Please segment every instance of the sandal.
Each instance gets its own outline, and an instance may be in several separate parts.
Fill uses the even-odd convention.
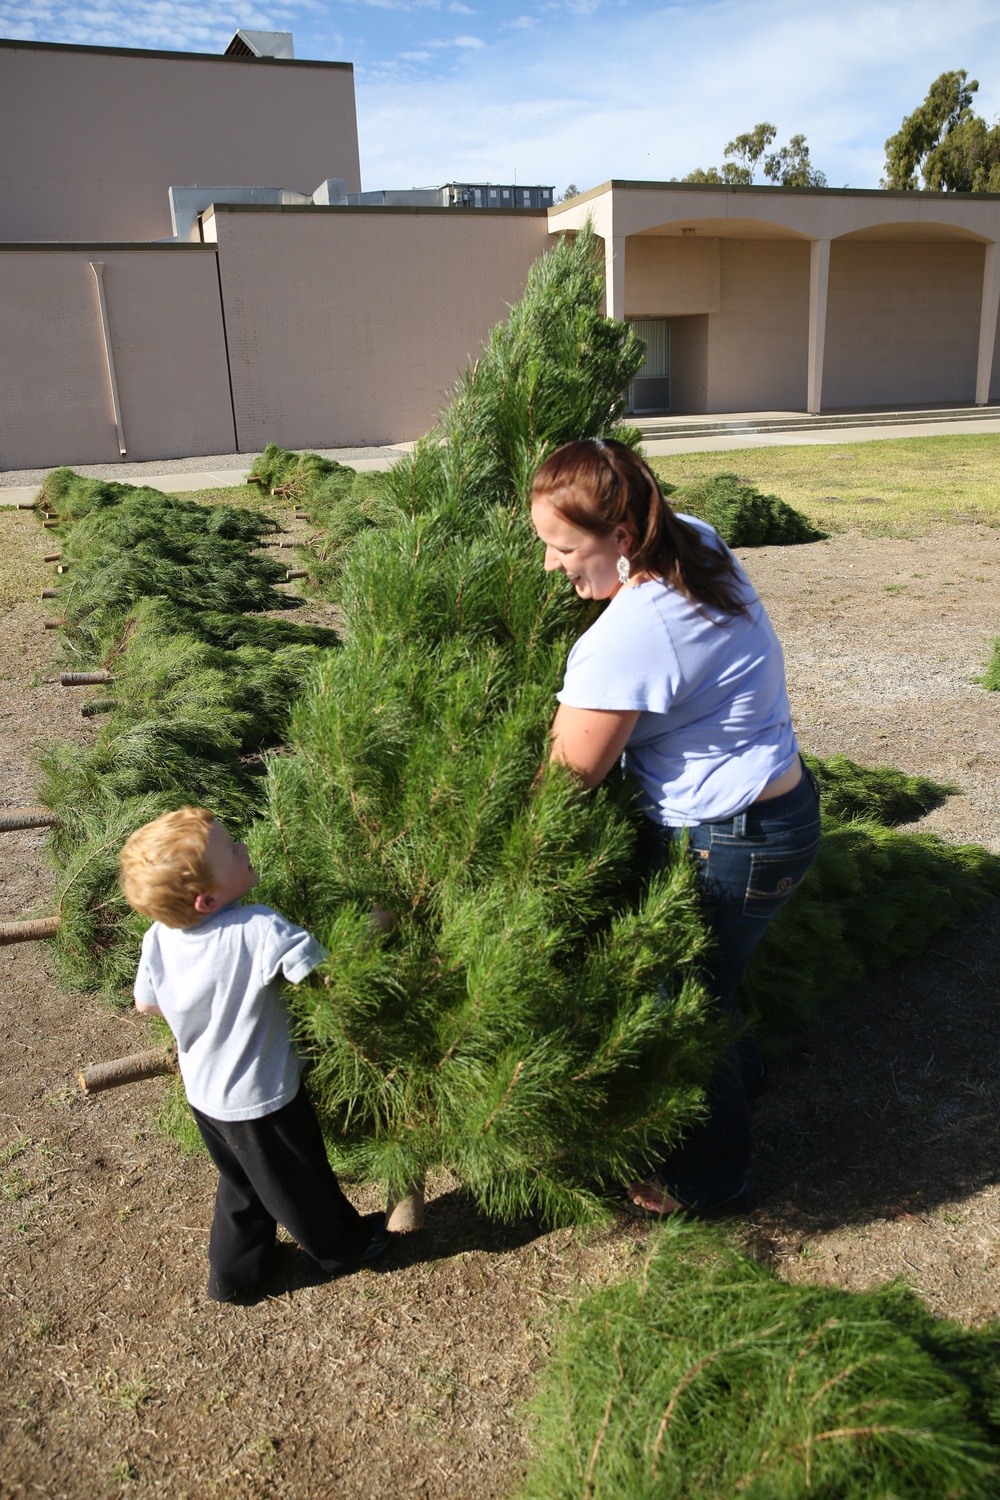
[[[685,1203],[668,1193],[657,1176],[648,1179],[631,1183],[626,1190],[625,1210],[636,1217],[657,1221],[661,1221],[675,1213],[684,1213],[702,1219],[711,1219],[738,1215],[743,1212],[749,1202],[749,1189],[745,1181],[736,1193],[727,1198],[703,1207],[694,1207]]]
[[[627,1212],[636,1217],[657,1220],[665,1218],[673,1213],[686,1211],[686,1206],[669,1194],[655,1176],[645,1180],[634,1182],[627,1187],[625,1207]]]

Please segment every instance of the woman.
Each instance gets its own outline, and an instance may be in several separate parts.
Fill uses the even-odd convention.
[[[705,965],[705,979],[720,1011],[738,1018],[737,986],[770,920],[793,893],[815,858],[820,832],[817,785],[802,763],[793,732],[780,645],[757,594],[733,555],[708,523],[672,512],[647,465],[618,441],[587,440],[562,446],[537,472],[532,486],[531,521],[545,548],[545,570],[565,572],[581,598],[611,602],[571,650],[551,734],[551,757],[573,769],[588,789],[598,785],[620,759],[636,779],[655,835],[652,869],[669,858],[670,844],[683,839],[696,863],[714,944]],[[764,1071],[750,1037],[730,1046],[707,1091],[708,1117],[693,1128],[650,1179],[632,1184],[627,1193],[637,1211],[663,1215],[684,1208],[703,1213],[734,1211],[744,1202],[751,1141],[747,1097]]]

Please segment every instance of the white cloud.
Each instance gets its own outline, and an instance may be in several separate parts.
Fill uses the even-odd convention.
[[[932,80],[945,69],[964,66],[983,81],[976,107],[990,121],[1000,109],[1000,18],[993,0],[964,0],[949,11],[947,45],[942,46],[942,11],[934,0],[841,0],[837,8],[803,6],[796,0],[679,0],[659,5],[584,5],[537,7],[537,27],[514,27],[499,16],[488,50],[467,53],[461,74],[390,87],[358,78],[359,126],[364,178],[372,187],[391,180],[511,180],[516,169],[518,181],[592,186],[611,177],[662,180],[721,162],[725,143],[763,118],[775,121],[780,144],[796,132],[807,135],[813,161],[835,186],[877,187],[884,160],[883,141],[922,100]]]

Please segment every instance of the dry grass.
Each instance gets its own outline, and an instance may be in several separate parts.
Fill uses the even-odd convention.
[[[5,610],[18,603],[31,599],[38,599],[42,588],[52,583],[54,575],[51,565],[42,564],[41,557],[46,550],[57,550],[58,543],[52,542],[50,549],[42,544],[48,539],[33,513],[19,510],[12,507],[1,507],[0,512],[0,610]]]
[[[763,491],[777,494],[826,531],[839,532],[856,529],[869,536],[911,536],[925,534],[939,525],[975,521],[1000,527],[1000,488],[996,479],[1000,448],[1000,435],[936,436],[840,444],[755,448],[654,457],[649,462],[658,476],[677,486],[722,472],[734,472]]]

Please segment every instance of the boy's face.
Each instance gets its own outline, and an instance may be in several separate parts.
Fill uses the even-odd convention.
[[[241,899],[257,885],[259,879],[250,862],[246,844],[234,842],[226,829],[218,821],[210,825],[205,854],[205,858],[213,877],[212,889],[195,897],[195,909],[203,915],[207,915]]]

